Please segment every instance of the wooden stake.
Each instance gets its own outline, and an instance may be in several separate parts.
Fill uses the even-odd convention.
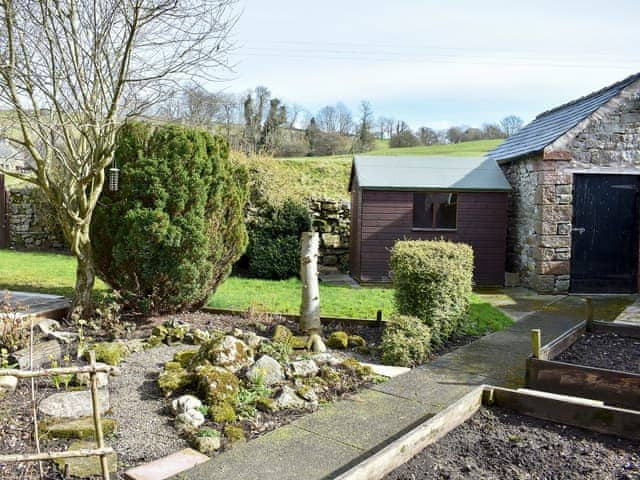
[[[39,437],[39,430],[37,418],[36,393],[35,377],[32,377],[30,386],[31,388],[31,397],[34,432],[34,439],[36,446],[37,455],[41,453]],[[30,337],[29,346],[30,366],[31,370],[33,367],[33,341],[34,325],[33,318],[31,315],[30,320]],[[41,461],[38,461],[38,467],[40,479],[44,480],[44,469]]]
[[[592,332],[593,330],[594,314],[592,298],[588,296],[585,300],[585,308],[586,324],[586,328],[587,332]]]
[[[94,423],[98,450],[104,450],[104,439],[100,416],[100,410],[98,392],[98,383],[96,369],[95,351],[89,351],[90,361],[90,365],[93,369],[90,373],[90,384]],[[107,456],[104,452],[100,456],[101,466],[104,480],[110,480]]]
[[[382,312],[381,310],[377,310],[376,315],[377,326],[380,327],[382,326]]]
[[[531,336],[532,356],[535,358],[540,358],[541,344],[541,329],[531,329]]]

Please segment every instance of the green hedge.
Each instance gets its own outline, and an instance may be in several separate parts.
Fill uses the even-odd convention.
[[[120,291],[128,306],[141,311],[164,312],[198,308],[227,276],[233,264],[244,252],[247,242],[244,212],[248,195],[248,179],[246,171],[229,161],[227,141],[202,130],[172,125],[155,128],[149,124],[134,122],[124,126],[118,134],[115,156],[116,165],[121,169],[120,188],[118,192],[104,191],[96,209],[91,228],[92,243],[98,275],[112,287]]]
[[[299,270],[300,248],[300,233],[311,230],[311,218],[309,210],[306,206],[291,200],[287,200],[281,205],[265,205],[259,209],[258,214],[249,224],[249,245],[247,249],[247,264],[250,275],[257,278],[274,279],[286,279],[297,275]]]
[[[468,313],[472,291],[473,269],[473,252],[471,247],[464,244],[445,241],[397,241],[393,248],[390,261],[397,308],[400,314],[418,317],[430,327],[434,343],[438,344],[455,335],[463,328]]]
[[[387,365],[391,365],[407,367],[412,367],[425,362],[428,358],[431,348],[431,329],[416,317],[396,315],[389,320],[385,326],[380,346],[382,362]]]

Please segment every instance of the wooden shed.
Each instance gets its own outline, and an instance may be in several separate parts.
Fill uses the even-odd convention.
[[[424,240],[443,239],[470,244],[474,250],[475,268],[474,278],[477,285],[504,285],[507,218],[507,197],[511,187],[495,161],[489,158],[414,156],[357,156],[353,159],[350,184],[352,202],[351,219],[350,266],[353,277],[362,282],[390,282],[389,267],[390,249],[398,239],[420,239]]]

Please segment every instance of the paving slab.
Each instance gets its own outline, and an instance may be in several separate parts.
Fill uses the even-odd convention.
[[[59,318],[64,315],[70,306],[70,301],[63,296],[37,293],[14,291],[8,291],[9,304],[13,307],[21,311],[20,315],[32,314],[33,315],[44,315]]]
[[[361,362],[362,365],[370,367],[375,374],[383,376],[389,378],[393,378],[407,373],[411,371],[411,368],[405,367],[400,367],[369,363]]]
[[[636,324],[640,324],[640,298],[637,298],[633,303],[626,307],[624,311],[614,319],[617,322],[632,323]]]
[[[149,463],[138,466],[128,470],[124,473],[125,478],[132,480],[163,480],[180,473],[206,461],[209,460],[209,457],[193,449],[187,448]]]
[[[225,453],[176,476],[175,479],[228,480],[254,480],[258,479],[291,480],[332,478],[338,470],[359,460],[363,454],[362,450],[312,433],[290,424],[262,436],[246,444],[235,447]]]

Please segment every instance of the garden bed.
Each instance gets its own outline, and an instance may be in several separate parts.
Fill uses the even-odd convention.
[[[606,369],[630,372],[640,374],[640,339],[625,337],[613,332],[593,333],[587,332],[567,349],[554,358],[555,360],[568,363]]]
[[[426,448],[410,461],[384,478],[390,480],[445,479],[466,478],[557,478],[570,479],[599,478],[636,478],[640,473],[640,454],[635,442],[611,436],[537,419],[504,409],[492,407],[481,409],[470,419],[434,444]]]

